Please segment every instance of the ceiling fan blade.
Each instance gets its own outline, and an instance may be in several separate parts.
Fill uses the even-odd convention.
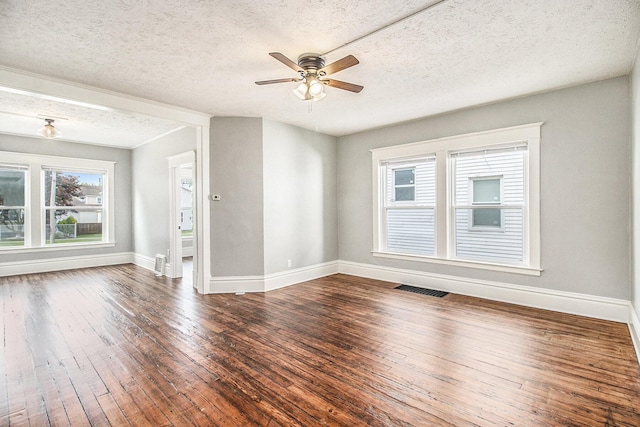
[[[318,72],[320,74],[324,73],[326,75],[332,74],[353,66],[359,64],[359,62],[353,55],[349,55],[320,69]]]
[[[298,72],[304,71],[298,64],[286,57],[286,56],[279,52],[271,52],[268,54],[285,65]]]
[[[363,86],[358,85],[337,80],[332,79],[330,80],[323,80],[321,81],[329,86],[353,92],[358,93],[363,90]]]
[[[255,82],[255,84],[260,85],[272,84],[276,83],[293,82],[299,81],[301,79],[291,78],[285,78],[283,79],[267,80],[263,81],[259,81]]]

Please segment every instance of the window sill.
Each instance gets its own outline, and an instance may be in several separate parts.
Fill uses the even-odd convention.
[[[395,259],[418,262],[448,265],[460,267],[472,268],[495,271],[533,276],[541,276],[542,269],[536,268],[501,264],[497,264],[475,261],[444,259],[426,256],[405,254],[385,252],[372,251],[372,256],[377,257]]]
[[[84,249],[94,249],[115,247],[116,243],[114,242],[100,242],[102,243],[88,244],[85,243],[81,244],[63,244],[55,246],[31,247],[24,247],[0,248],[0,255],[9,254],[35,253],[44,252]]]

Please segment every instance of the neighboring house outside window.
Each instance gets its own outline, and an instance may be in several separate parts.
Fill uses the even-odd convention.
[[[539,157],[540,123],[372,150],[374,174],[374,233],[373,255],[377,256],[466,266],[536,275],[540,275],[539,212]]]
[[[415,167],[410,168],[403,168],[393,169],[394,187],[394,197],[395,201],[415,201]]]
[[[470,178],[469,186],[470,204],[476,206],[482,206],[487,208],[476,208],[472,209],[471,222],[471,229],[482,230],[486,228],[492,229],[497,228],[501,229],[503,224],[501,209],[489,208],[489,206],[501,205],[502,181],[502,177],[477,177],[475,178]]]
[[[449,154],[454,184],[453,204],[455,228],[452,236],[453,256],[462,259],[520,265],[526,263],[525,236],[525,220],[526,216],[525,195],[526,182],[525,169],[526,154],[528,147],[518,143],[514,145],[493,147],[461,152],[453,152]]]
[[[28,248],[43,248],[47,246],[114,245],[113,188],[114,162],[4,152],[0,154],[9,167],[21,167],[28,183],[25,189],[25,194],[42,195],[38,197],[25,197],[25,203],[23,207],[23,247]],[[0,168],[0,195],[11,187],[2,179],[2,173]],[[9,249],[6,240],[0,234],[0,250]]]
[[[387,231],[387,249],[392,252],[407,253],[422,255],[434,255],[435,251],[435,157],[423,159],[416,159],[408,163],[404,161],[385,163],[387,188],[384,204],[385,219]]]

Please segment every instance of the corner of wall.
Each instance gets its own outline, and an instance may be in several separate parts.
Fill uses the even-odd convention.
[[[629,306],[629,329],[631,337],[635,350],[638,363],[640,364],[640,319],[637,312],[632,303]]]
[[[329,262],[286,271],[265,275],[214,277],[210,279],[209,293],[236,293],[261,292],[271,291],[285,287],[338,273],[338,260]]]

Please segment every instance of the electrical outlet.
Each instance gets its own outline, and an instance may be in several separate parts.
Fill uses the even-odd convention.
[[[287,267],[290,268],[292,267],[292,262],[289,258],[289,260],[287,260]]]

